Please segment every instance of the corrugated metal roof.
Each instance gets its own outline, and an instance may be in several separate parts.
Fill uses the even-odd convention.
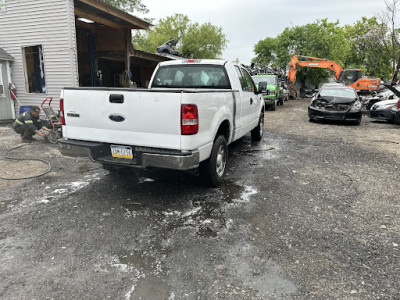
[[[0,60],[14,61],[14,58],[3,49],[0,46]]]

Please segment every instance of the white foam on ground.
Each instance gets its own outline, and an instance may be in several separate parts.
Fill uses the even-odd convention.
[[[251,196],[258,193],[256,189],[252,187],[248,186],[243,187],[245,188],[244,192],[241,194],[241,198],[240,199],[246,202],[248,202],[249,201]]]
[[[194,209],[188,211],[181,216],[184,217],[188,217],[196,214],[196,212],[197,214],[200,209],[201,211],[201,207],[200,206],[193,208]]]
[[[153,182],[156,180],[149,178],[141,177],[138,179],[138,183],[141,184],[147,182]]]

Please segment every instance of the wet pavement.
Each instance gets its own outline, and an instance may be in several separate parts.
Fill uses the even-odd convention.
[[[38,141],[15,155],[40,157],[50,161],[54,169],[48,174],[35,179],[9,182],[0,179],[0,299],[400,299],[400,246],[400,206],[398,190],[398,174],[400,163],[399,144],[372,143],[373,132],[387,129],[389,136],[382,136],[382,140],[396,141],[396,126],[387,124],[376,124],[364,118],[361,127],[330,124],[310,124],[305,115],[306,101],[290,101],[276,111],[266,113],[266,132],[261,143],[252,144],[249,135],[229,146],[228,178],[220,188],[210,189],[193,175],[169,170],[133,170],[119,175],[111,174],[86,158],[60,154],[56,145]],[[0,128],[0,155],[19,142],[3,124]],[[2,176],[18,176],[25,172],[11,172],[13,162],[0,160]],[[23,169],[38,173],[41,167],[26,161]]]

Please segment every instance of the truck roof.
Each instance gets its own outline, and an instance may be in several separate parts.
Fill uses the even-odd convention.
[[[254,74],[256,75],[252,75],[252,77],[275,77],[279,75],[276,74]]]
[[[173,65],[188,64],[192,63],[195,64],[205,64],[220,65],[224,65],[227,61],[228,60],[209,59],[187,59],[185,60],[177,60],[161,62],[160,65],[161,66]]]

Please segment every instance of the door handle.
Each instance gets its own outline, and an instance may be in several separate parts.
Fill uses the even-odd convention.
[[[252,106],[253,102],[253,98],[250,98],[250,103]]]
[[[124,103],[124,95],[118,94],[111,94],[109,97],[109,102],[112,103]]]

